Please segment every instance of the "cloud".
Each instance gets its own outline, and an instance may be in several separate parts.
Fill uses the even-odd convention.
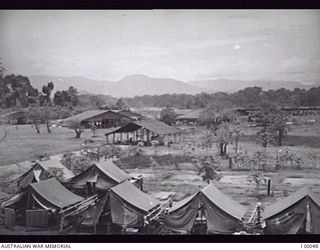
[[[236,50],[239,50],[241,47],[239,44],[236,44],[236,46],[235,44],[233,48]]]

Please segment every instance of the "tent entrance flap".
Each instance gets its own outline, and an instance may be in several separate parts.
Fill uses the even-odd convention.
[[[139,216],[141,219],[143,215],[136,211],[131,210],[121,199],[114,194],[110,192],[110,201],[111,215],[113,223],[120,225],[124,225],[128,226],[133,225],[137,225],[139,221]]]
[[[164,217],[164,222],[166,226],[167,227],[173,230],[178,231],[187,232],[191,230],[194,225],[200,205],[200,201],[199,196],[191,196],[181,201],[180,203],[173,207],[171,211],[169,209],[169,214],[165,216]]]
[[[236,218],[235,218],[218,207],[205,197],[203,197],[202,201],[204,208],[208,232],[216,234],[228,234],[236,232],[243,228],[243,226],[240,220]]]

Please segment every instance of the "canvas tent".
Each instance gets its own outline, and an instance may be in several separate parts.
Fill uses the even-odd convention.
[[[121,226],[145,226],[149,222],[156,218],[163,210],[163,204],[137,188],[127,180],[109,190],[109,197],[112,222]]]
[[[27,187],[31,183],[37,182],[48,179],[54,177],[58,177],[61,181],[65,181],[73,177],[75,175],[67,168],[57,159],[50,159],[48,160],[35,162],[31,168],[25,173],[17,179],[17,185],[20,190],[21,190]]]
[[[38,217],[38,219],[42,218],[50,215],[50,217],[57,221],[63,216],[68,216],[68,214],[74,212],[81,206],[90,201],[79,196],[74,194],[64,187],[59,181],[54,178],[46,180],[31,184],[21,193],[2,203],[2,208],[11,209],[15,211],[17,216],[21,222],[25,221],[27,222],[33,220]]]
[[[265,222],[265,226],[264,230],[266,234],[290,234],[305,233],[320,234],[320,197],[318,196],[307,187],[304,187],[288,197],[272,205],[266,207],[262,215]]]
[[[167,227],[175,231],[190,232],[194,225],[199,213],[203,214],[206,220],[207,232],[217,234],[230,234],[242,229],[242,219],[247,210],[244,206],[234,201],[220,191],[212,183],[196,194],[189,197],[173,205],[168,211],[168,215],[164,216],[164,222]]]
[[[118,184],[124,181],[129,180],[135,182],[138,180],[132,177],[117,166],[110,160],[102,160],[96,163],[95,163],[85,171],[75,176],[65,184],[72,189],[77,190],[86,190],[89,194],[93,192],[97,189],[98,190],[103,190],[105,191]],[[141,183],[137,183],[140,185]]]

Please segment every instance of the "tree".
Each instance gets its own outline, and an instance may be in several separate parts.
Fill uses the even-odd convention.
[[[5,108],[17,107],[18,106],[25,107],[29,107],[29,101],[34,102],[38,95],[38,90],[32,87],[29,80],[27,76],[17,75],[11,74],[0,78],[0,105]]]
[[[265,182],[266,184],[267,179],[262,172],[254,171],[250,171],[248,178],[248,181],[251,183],[255,183],[256,187],[256,194],[259,199],[261,196],[260,191],[261,193],[261,187]]]
[[[67,101],[73,106],[77,106],[79,103],[79,97],[77,89],[72,86],[71,85],[68,89],[67,93],[70,98],[70,101]]]
[[[58,115],[56,111],[50,106],[44,106],[42,109],[42,118],[44,121],[46,125],[47,131],[50,135],[51,134],[50,121],[51,120],[57,117]]]
[[[266,149],[268,144],[274,142],[274,137],[273,133],[271,133],[267,131],[262,130],[257,132],[257,137],[256,139],[257,143],[261,143],[264,148]]]
[[[214,133],[214,140],[219,148],[220,153],[220,157],[221,155],[223,157],[227,155],[227,146],[232,143],[233,139],[233,133],[231,129],[230,128],[230,124],[225,123],[221,125],[220,126]]]
[[[74,130],[76,134],[76,138],[80,138],[81,137],[81,133],[84,132],[84,127],[82,126],[80,121],[73,120],[69,122],[68,122],[67,126],[69,126],[67,127]]]
[[[40,126],[40,125],[43,120],[43,111],[41,107],[34,107],[30,108],[27,115],[29,120],[31,121],[34,126],[37,133],[39,134],[41,133]]]
[[[217,159],[206,157],[207,158],[197,159],[193,159],[192,161],[197,171],[198,175],[202,176],[203,181],[206,181],[209,185],[211,180],[220,180],[221,176],[216,171],[216,169],[218,169],[220,165],[220,163]]]
[[[168,106],[162,110],[160,114],[160,120],[169,125],[172,125],[174,123],[175,119],[177,116],[177,115],[174,110],[174,109]]]
[[[3,76],[3,72],[4,74],[5,69],[2,65],[2,61],[1,60],[2,60],[0,56],[0,77],[1,79]]]
[[[121,98],[117,100],[116,105],[120,110],[126,109],[127,107],[127,105],[122,98]]]
[[[288,125],[287,123],[289,119],[288,115],[283,111],[279,109],[265,109],[260,111],[256,114],[257,122],[257,126],[262,128],[261,129],[261,130],[257,132],[257,140],[261,142],[262,142],[263,147],[267,147],[268,142],[273,142],[275,138],[277,138],[278,144],[280,147],[282,145],[282,141],[288,130]]]
[[[277,133],[278,145],[278,146],[282,146],[282,142],[283,138],[287,135],[288,129],[289,127],[287,123],[288,121],[288,117],[283,111],[279,110],[272,112],[272,118],[271,116],[272,121],[271,125],[271,129]]]
[[[44,96],[42,95],[41,101],[41,105],[43,105],[47,104],[51,105],[51,98],[50,98],[53,88],[54,90],[54,86],[53,82],[50,82],[48,83],[42,87],[42,91],[44,95]]]
[[[37,133],[40,133],[40,125],[41,123],[45,123],[46,124],[47,132],[50,134],[52,132],[50,126],[50,120],[55,119],[58,115],[56,110],[51,106],[37,106],[29,108],[28,115],[29,120],[30,120],[35,127]]]

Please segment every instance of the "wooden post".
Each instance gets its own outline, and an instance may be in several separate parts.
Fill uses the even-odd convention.
[[[150,140],[150,132],[151,131],[147,130],[147,141],[149,144]]]
[[[109,144],[109,140],[108,139],[109,135],[106,135],[106,143]]]
[[[127,141],[129,141],[129,132],[125,133],[127,134]]]
[[[267,195],[269,196],[271,192],[271,179],[268,179],[267,185],[268,183],[267,190]]]
[[[98,233],[97,232],[97,223],[95,221],[94,226],[94,234]]]
[[[143,128],[139,129],[141,130],[141,141],[144,141],[144,129]]]
[[[115,133],[113,133],[113,144],[115,144]]]
[[[122,143],[122,131],[120,134],[120,140]]]

